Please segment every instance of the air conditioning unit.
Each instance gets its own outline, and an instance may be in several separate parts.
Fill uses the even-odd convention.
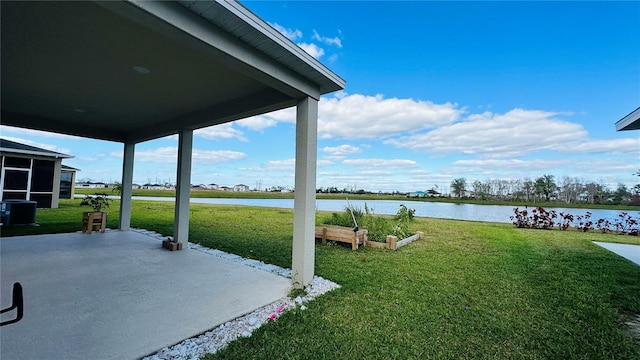
[[[34,224],[35,222],[37,202],[24,200],[6,200],[1,202],[0,203],[0,223],[4,226],[23,225]]]

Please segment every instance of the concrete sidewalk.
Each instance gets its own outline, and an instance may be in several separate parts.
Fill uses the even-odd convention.
[[[594,244],[598,245],[627,259],[633,262],[638,265],[640,265],[640,245],[636,245],[622,244],[612,243],[594,242]]]
[[[11,290],[14,282],[20,282],[24,290],[25,316],[20,322],[0,328],[0,356],[3,360],[20,359],[137,359],[215,327],[220,324],[273,302],[287,295],[290,285],[290,279],[191,249],[171,252],[161,248],[160,241],[150,236],[131,231],[108,231],[104,233],[83,234],[79,233],[14,237],[0,239],[0,303],[3,309],[11,305]],[[2,314],[2,321],[10,318],[16,312]]]

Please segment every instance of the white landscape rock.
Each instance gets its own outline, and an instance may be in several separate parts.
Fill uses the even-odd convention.
[[[303,304],[318,296],[341,286],[316,275],[311,285],[305,289],[307,295],[294,298],[285,297],[245,315],[220,325],[213,329],[193,338],[185,340],[173,346],[164,348],[155,354],[143,358],[143,360],[181,360],[198,359],[206,353],[214,353],[227,346],[230,342],[242,337],[250,337],[253,331],[269,320],[275,314],[276,319],[281,312],[297,308],[304,311],[307,307]],[[190,244],[191,248],[238,263],[289,278],[291,277],[291,270],[283,268],[270,264],[266,264],[261,261],[251,259],[247,259],[215,249],[211,249],[195,244]],[[134,231],[142,232],[163,241],[162,236],[154,236],[145,230],[135,229]]]

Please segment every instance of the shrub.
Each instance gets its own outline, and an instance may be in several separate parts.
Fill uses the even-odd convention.
[[[634,218],[626,212],[621,212],[613,223],[606,219],[599,219],[594,222],[591,218],[592,214],[587,211],[585,215],[580,215],[574,216],[568,213],[560,213],[560,221],[557,226],[561,230],[565,230],[573,224],[577,231],[587,232],[595,228],[604,233],[610,232],[615,230],[616,234],[637,236],[640,235],[640,217]],[[554,225],[554,220],[557,216],[554,210],[548,211],[541,207],[537,207],[528,212],[528,209],[519,210],[519,208],[514,208],[514,215],[509,216],[516,228],[531,228],[552,229]]]
[[[518,208],[514,208],[514,215],[510,216],[510,218],[515,226],[519,228],[538,228],[550,230],[554,225],[554,219],[558,218],[554,210],[548,211],[541,207],[537,207],[532,209],[530,214],[526,209],[520,211]]]
[[[576,218],[577,222],[578,220],[578,224],[575,228],[580,231],[586,232],[592,229],[593,229],[593,221],[590,220],[591,216],[591,213],[587,211],[585,215],[584,216],[578,215]]]

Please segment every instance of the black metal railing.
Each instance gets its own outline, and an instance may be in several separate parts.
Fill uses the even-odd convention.
[[[0,310],[0,314],[10,311],[17,308],[17,315],[15,319],[0,322],[0,326],[12,324],[17,322],[22,319],[24,310],[23,305],[23,293],[21,284],[17,281],[13,286],[13,296],[12,303],[11,307],[4,309]]]

